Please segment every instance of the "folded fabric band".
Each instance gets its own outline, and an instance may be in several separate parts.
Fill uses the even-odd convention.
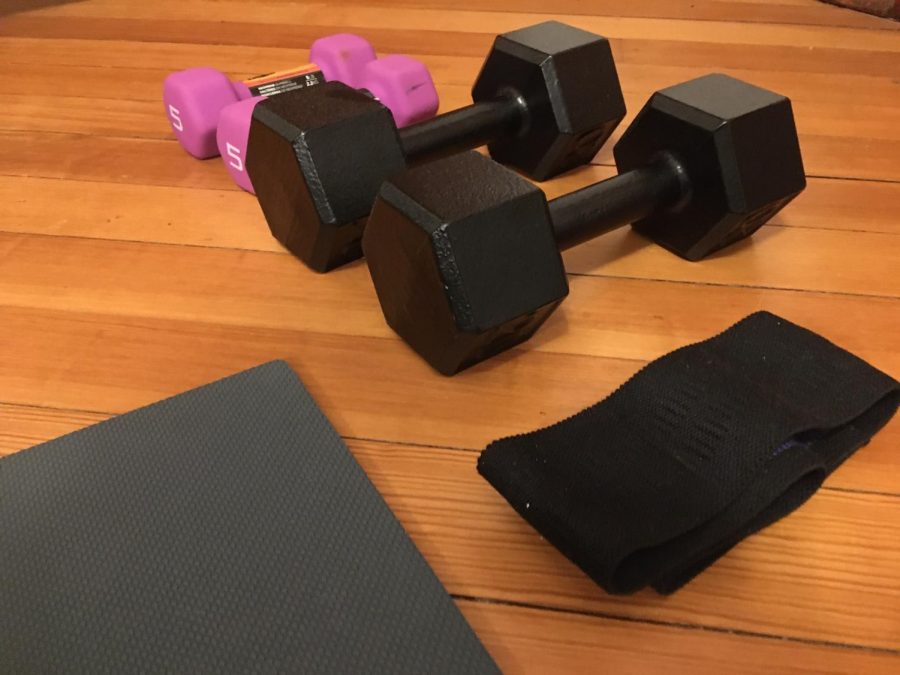
[[[900,387],[895,380],[820,336],[769,313],[760,311],[709,340],[676,350],[649,364],[605,400],[564,421],[538,431],[495,441],[482,452],[477,469],[530,524],[609,593],[630,593],[649,585],[662,593],[672,593],[747,536],[796,509],[815,492],[826,476],[873,436],[894,414],[900,400]]]

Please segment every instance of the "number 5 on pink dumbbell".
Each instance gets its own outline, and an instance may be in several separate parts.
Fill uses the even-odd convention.
[[[374,49],[364,38],[350,34],[339,34],[317,40],[310,50],[311,64],[243,81],[232,82],[221,72],[211,68],[193,68],[168,75],[164,83],[163,99],[168,119],[179,142],[188,153],[199,158],[209,158],[221,153],[232,176],[240,186],[252,192],[252,187],[244,169],[246,148],[252,109],[261,98],[319,83],[324,80],[339,81],[358,88],[371,81],[373,95],[382,97],[383,102],[392,109],[399,124],[408,124],[431,116],[437,111],[437,96],[429,74],[422,64],[406,57],[393,56],[376,61]],[[217,137],[221,117],[224,127]],[[397,89],[406,83],[407,90]]]

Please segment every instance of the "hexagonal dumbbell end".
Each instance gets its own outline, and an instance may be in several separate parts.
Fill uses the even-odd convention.
[[[404,126],[432,117],[438,108],[438,97],[428,70],[421,62],[405,56],[391,55],[368,63],[361,77],[355,79],[361,83],[361,88],[370,92],[389,108],[398,126]],[[250,192],[254,192],[245,164],[253,108],[264,97],[254,97],[230,105],[223,109],[220,116],[217,133],[218,148],[232,177],[239,186]]]
[[[360,88],[365,66],[377,58],[374,49],[370,43],[362,37],[348,33],[342,33],[321,38],[315,41],[310,48],[310,61],[316,64],[322,72],[326,81],[339,81],[355,88]]]
[[[363,248],[382,309],[388,324],[439,372],[449,375],[528,339],[568,294],[568,286],[543,193],[531,183],[472,150],[395,175],[382,185],[363,238]]]
[[[625,104],[609,43],[605,38],[555,21],[550,21],[498,36],[473,87],[472,95],[475,102],[490,100],[513,89],[527,101],[530,119],[517,138],[499,140],[488,145],[491,156],[499,162],[515,166],[537,180],[543,180],[585,163],[595,155],[625,115]]]
[[[289,250],[316,271],[325,271],[360,257],[360,236],[373,199],[385,177],[404,168],[405,162],[393,118],[388,109],[369,95],[338,82],[328,82],[317,86],[285,93],[260,102],[254,107],[246,165],[260,204],[273,235]]]
[[[213,68],[199,67],[172,73],[165,78],[163,88],[163,100],[167,117],[179,143],[190,154],[201,159],[217,156],[216,130],[221,109],[245,97],[242,91],[238,90],[225,74]]]
[[[427,67],[419,61],[403,55],[390,55],[366,64],[359,88],[366,89],[390,109],[398,127],[402,127],[431,118],[437,111],[439,103],[438,95]]]
[[[235,183],[249,192],[254,193],[251,181],[246,170],[246,153],[253,107],[265,97],[252,95],[248,87],[242,82],[234,82],[235,88],[243,94],[245,100],[229,105],[221,110],[216,135],[218,151]],[[314,65],[320,69],[325,80],[342,82],[355,87],[363,80],[365,67],[375,60],[375,53],[370,43],[362,37],[347,33],[320,38],[313,43],[310,53]]]
[[[670,153],[683,167],[690,181],[690,193],[677,208],[658,212],[632,224],[638,232],[687,260],[698,260],[753,233],[804,189],[806,183],[796,128],[789,98],[722,74],[711,74],[655,92],[614,147],[615,160],[620,172],[645,166],[661,153]]]

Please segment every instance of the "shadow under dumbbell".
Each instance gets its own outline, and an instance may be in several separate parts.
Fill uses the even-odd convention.
[[[554,313],[541,330],[537,332],[531,340],[510,350],[510,353],[529,351],[540,348],[542,345],[551,343],[569,333],[571,329],[569,319],[564,307],[559,311]]]
[[[619,233],[613,233],[564,252],[564,258],[569,276],[604,276],[606,266],[636,254],[652,246],[652,242],[630,228]],[[784,227],[768,225],[762,228],[751,238],[741,240],[709,255],[701,261],[683,261],[686,266],[716,264],[716,261],[746,255],[746,251],[768,245],[769,239],[780,236]]]
[[[569,271],[569,276],[593,275],[603,275],[603,270],[608,264],[625,258],[651,246],[652,242],[638,234],[629,228],[618,233],[614,233],[603,238],[588,242],[576,248],[570,249],[563,254],[567,270],[578,270],[577,272]]]
[[[765,225],[751,238],[742,240],[726,248],[715,252],[708,256],[703,262],[709,262],[740,255],[748,249],[758,247],[766,242],[773,237],[779,237],[785,226],[769,225]]]

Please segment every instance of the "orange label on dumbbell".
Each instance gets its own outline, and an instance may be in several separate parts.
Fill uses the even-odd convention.
[[[309,63],[294,68],[256,76],[243,81],[253,95],[269,96],[315,85],[324,82],[324,77],[316,64]]]

